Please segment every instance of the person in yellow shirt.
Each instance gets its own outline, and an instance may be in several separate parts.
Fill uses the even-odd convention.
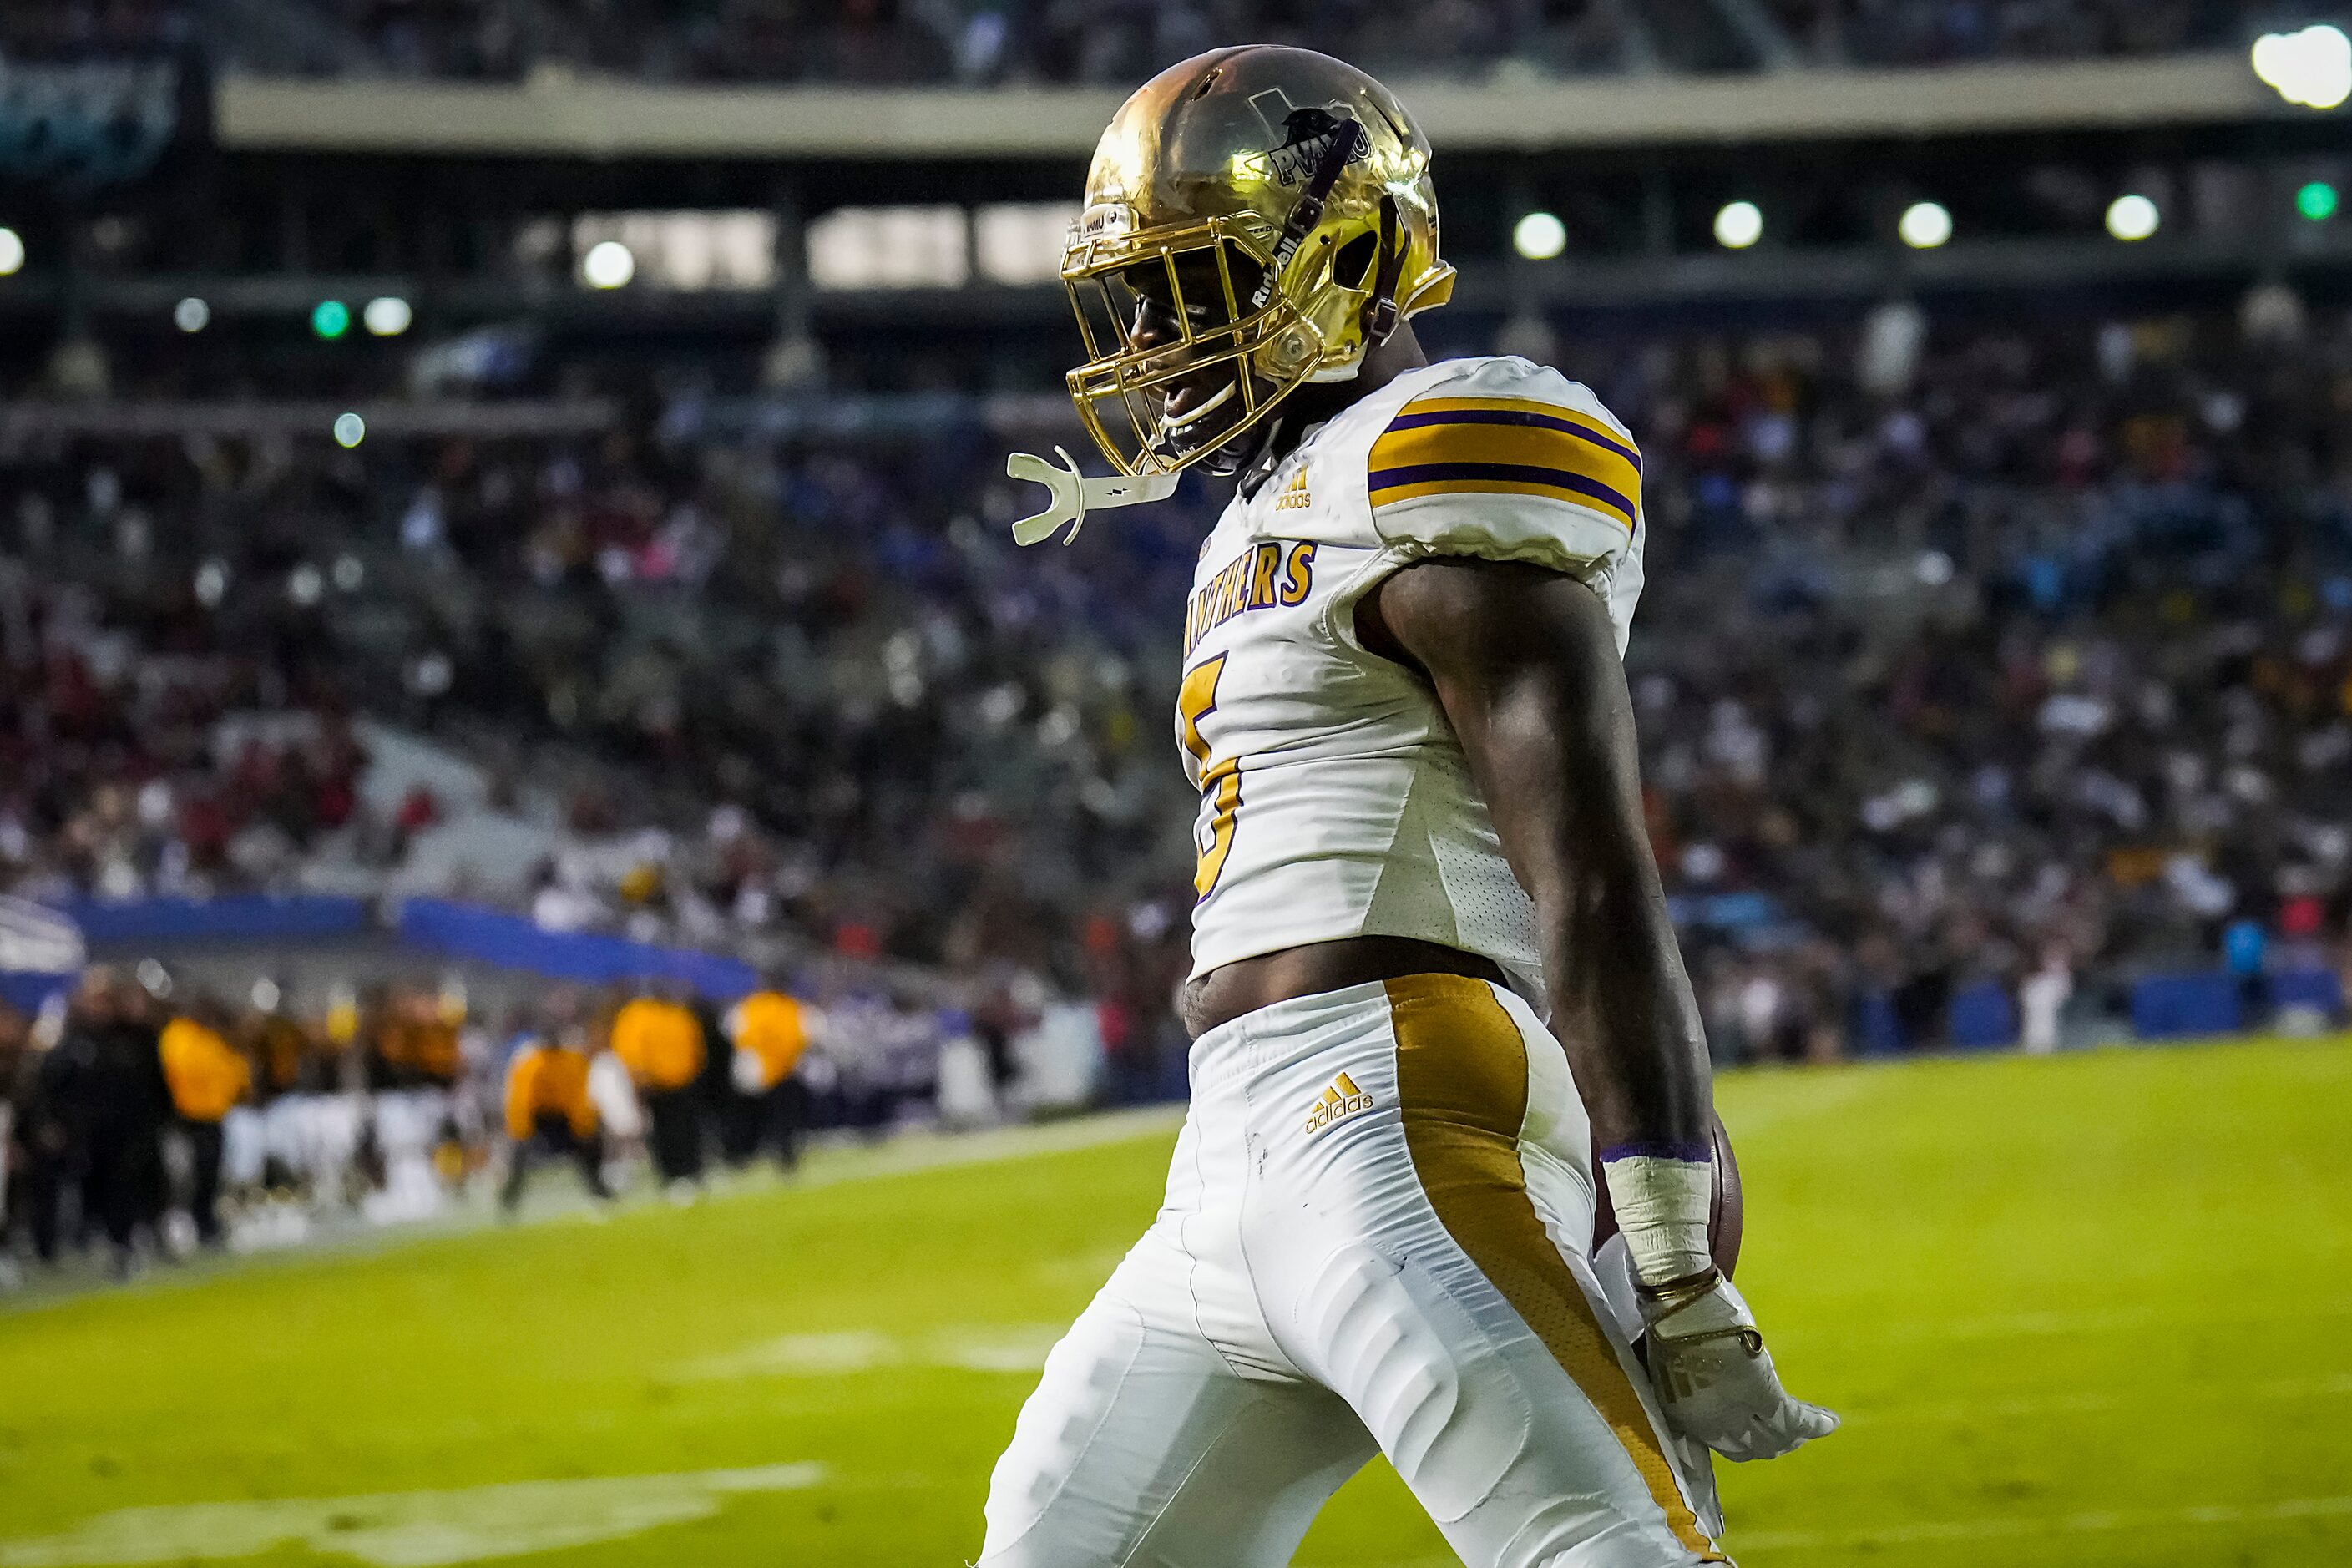
[[[673,1201],[689,1201],[701,1178],[704,1154],[703,1100],[698,1083],[706,1061],[706,1047],[702,1026],[679,994],[658,994],[649,987],[618,1007],[610,1025],[610,1047],[630,1074],[647,1114],[649,1150],[657,1173]]]
[[[772,1144],[781,1165],[788,1172],[796,1168],[800,1140],[808,1120],[809,1092],[798,1068],[808,1047],[821,1039],[824,1019],[819,1010],[792,995],[773,981],[742,998],[725,1016],[722,1026],[731,1046],[730,1077],[733,1091],[728,1105],[725,1147],[729,1162],[739,1168],[750,1163],[766,1144]]]
[[[599,1114],[589,1090],[590,1059],[583,1031],[575,1026],[546,1035],[525,1034],[510,1058],[506,1077],[504,1119],[510,1143],[508,1173],[500,1194],[501,1208],[510,1215],[518,1208],[534,1155],[541,1151],[569,1155],[576,1163],[592,1196],[601,1203],[613,1197],[604,1173],[604,1151]]]
[[[211,998],[200,998],[188,1009],[173,1016],[161,1030],[158,1048],[172,1101],[193,1157],[189,1209],[201,1244],[218,1245],[222,1239],[218,1208],[223,1145],[222,1121],[250,1091],[252,1077],[248,1060],[227,1041],[226,1010]]]

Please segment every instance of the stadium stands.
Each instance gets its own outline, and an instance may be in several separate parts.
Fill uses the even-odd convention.
[[[2054,58],[2148,54],[2236,45],[2270,6],[2237,0],[2145,4],[2133,0],[2087,0],[2062,5],[2001,4],[1988,0],[1941,0],[1928,5],[1898,5],[1874,0],[1773,0],[1772,9],[1808,58],[1819,61],[1916,66],[1988,58]]]
[[[457,5],[409,0],[319,0],[304,8],[331,28],[319,50],[320,63],[414,76],[513,79],[548,64],[670,81],[994,84],[1011,81],[1128,83],[1223,40],[1242,37],[1308,46],[1402,75],[1484,75],[1501,68],[1568,74],[1656,69],[1752,69],[1793,64],[1915,66],[1987,58],[2063,58],[2153,54],[2240,44],[2266,6],[2240,0],[2025,4],[1968,0],[1898,5],[1880,0],[1778,0],[1768,5],[1719,5],[1696,0],[1638,6],[1621,0],[1459,0],[1413,16],[1344,0],[1205,0],[1083,6],[1036,0],[982,4],[965,0],[851,0],[821,7],[736,0],[629,8],[575,0],[479,0]],[[257,23],[281,7],[251,7]]]
[[[663,81],[863,84],[1128,83],[1223,40],[1244,37],[1317,47],[1396,75],[1483,77],[1500,69],[1569,75],[1859,66],[1917,67],[1978,60],[2137,57],[2245,45],[2258,24],[2285,12],[2264,0],[1769,0],[1756,4],[1691,0],[1639,6],[1623,0],[1454,0],[1404,25],[1398,13],[1346,0],[1202,0],[1083,6],[1045,0],[856,0],[814,6],[748,0],[627,7],[585,0],[243,0],[206,9],[203,43],[230,66],[297,67],[310,73],[513,81],[548,66]],[[13,8],[0,26],[0,49],[38,58],[198,43],[197,7],[164,0],[75,1]]]
[[[1139,1005],[1173,976],[1191,804],[1160,747],[1177,603],[1206,511],[1193,495],[1092,531],[1081,549],[1016,554],[1001,527],[1019,503],[986,444],[763,440],[698,431],[691,400],[595,440],[377,441],[358,453],[162,439],[17,452],[0,470],[8,552],[22,563],[0,858],[18,890],[126,895],[236,888],[454,890],[404,873],[411,842],[446,808],[425,784],[371,800],[351,719],[362,714],[483,760],[490,793],[527,817],[523,794],[571,780],[527,883],[465,883],[567,927],[721,944],[751,935],[952,966],[1014,959],[1087,989],[1114,954]],[[1843,333],[1693,337],[1564,351],[1645,440],[1653,584],[1633,656],[1659,847],[1734,1056],[1852,1048],[1862,993],[1894,996],[1903,1041],[1941,1040],[1950,995],[1978,979],[2012,987],[2061,951],[2088,1007],[2144,968],[2208,963],[2227,921],[2246,915],[2305,939],[2339,927],[2349,870],[2344,754],[2352,749],[2352,517],[2330,479],[2345,460],[2329,408],[2352,374],[2352,337],[2333,312],[2284,341],[2220,318],[1976,326],[1939,333],[1906,385],[1874,387],[1864,342]]]

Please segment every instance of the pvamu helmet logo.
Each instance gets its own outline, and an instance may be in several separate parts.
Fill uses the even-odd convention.
[[[1388,89],[1351,66],[1309,50],[1249,45],[1207,53],[1165,70],[1123,104],[1098,144],[1062,267],[1088,358],[1066,377],[1073,401],[1097,443],[1122,476],[1167,475],[1195,464],[1231,472],[1262,447],[1275,408],[1302,384],[1351,380],[1370,349],[1414,312],[1445,302],[1454,274],[1438,255],[1437,214],[1427,142]]]
[[[1283,89],[1276,88],[1255,96],[1251,104],[1278,141],[1261,156],[1260,163],[1269,180],[1284,187],[1297,185],[1309,179],[1322,163],[1335,140],[1344,136],[1349,143],[1342,161],[1347,165],[1362,161],[1370,153],[1370,139],[1342,103],[1322,108],[1292,108]]]

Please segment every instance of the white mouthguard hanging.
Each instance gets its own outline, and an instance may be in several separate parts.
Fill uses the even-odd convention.
[[[1016,545],[1025,546],[1043,542],[1067,524],[1065,544],[1074,542],[1089,510],[1106,510],[1164,499],[1175,490],[1180,476],[1175,474],[1103,478],[1085,478],[1066,448],[1055,447],[1062,466],[1030,453],[1009,454],[1005,469],[1009,478],[1044,484],[1053,494],[1049,508],[1014,522],[1013,531]]]

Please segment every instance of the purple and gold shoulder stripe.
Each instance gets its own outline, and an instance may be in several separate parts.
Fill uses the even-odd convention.
[[[1372,444],[1368,487],[1374,508],[1423,497],[1462,493],[1528,495],[1569,502],[1617,521],[1631,531],[1639,519],[1641,467],[1640,454],[1627,437],[1601,419],[1552,402],[1511,397],[1423,398],[1406,405]]]

